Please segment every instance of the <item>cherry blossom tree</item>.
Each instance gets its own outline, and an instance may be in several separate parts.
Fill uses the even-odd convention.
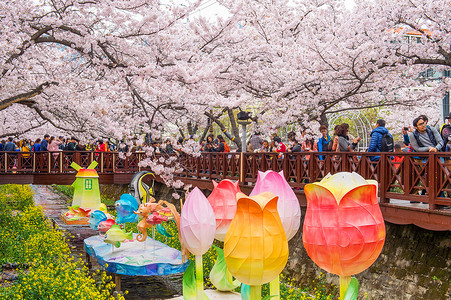
[[[239,108],[253,111],[254,130],[269,132],[288,124],[312,128],[316,122],[327,123],[327,115],[358,108],[384,107],[405,113],[413,110],[399,107],[415,107],[426,100],[435,101],[449,88],[446,80],[418,80],[420,73],[430,66],[450,67],[449,22],[446,18],[446,2],[404,1],[394,4],[388,1],[356,1],[353,11],[349,11],[340,0],[320,1],[258,1],[224,0],[219,1],[230,13],[223,18],[207,19],[193,14],[202,2],[166,3],[147,1],[2,1],[0,29],[4,36],[0,53],[0,107],[2,120],[15,119],[21,111],[33,122],[9,122],[9,128],[0,134],[8,135],[14,127],[20,134],[44,125],[87,137],[95,135],[123,137],[146,132],[157,138],[171,124],[177,127],[180,134],[206,133],[210,124],[217,124],[230,139],[239,135],[234,115]],[[405,34],[413,30],[419,32],[421,43],[404,43]],[[224,127],[225,118],[231,127]]]

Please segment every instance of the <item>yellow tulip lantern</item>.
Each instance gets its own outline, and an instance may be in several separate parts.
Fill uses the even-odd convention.
[[[249,197],[242,193],[237,193],[237,210],[225,237],[224,250],[225,261],[231,274],[241,282],[251,286],[251,299],[261,299],[261,285],[269,282],[276,278],[286,265],[288,258],[288,243],[282,223],[277,210],[278,197],[269,192]]]

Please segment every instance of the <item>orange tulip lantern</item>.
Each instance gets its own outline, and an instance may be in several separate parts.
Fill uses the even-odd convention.
[[[235,216],[232,221],[225,237],[224,250],[225,261],[230,273],[243,283],[251,286],[251,299],[261,299],[261,285],[270,281],[277,277],[286,265],[288,258],[288,243],[282,223],[277,210],[278,197],[269,192],[266,192],[255,196],[249,197],[242,193],[237,193],[237,208]]]
[[[327,271],[340,276],[340,299],[343,299],[351,279],[351,275],[359,273],[371,266],[381,253],[385,239],[385,227],[383,217],[379,207],[377,193],[377,182],[372,180],[366,180],[357,173],[342,172],[331,176],[330,174],[318,183],[307,184],[304,189],[308,204],[303,227],[303,240],[304,246],[309,256],[318,266]]]

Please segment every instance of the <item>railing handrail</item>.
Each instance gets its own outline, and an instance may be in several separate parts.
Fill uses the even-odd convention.
[[[257,180],[258,171],[272,170],[277,171],[284,171],[284,176],[292,187],[302,190],[306,183],[320,180],[328,173],[334,173],[344,171],[357,172],[367,179],[376,179],[379,183],[379,194],[381,202],[388,203],[393,199],[416,201],[428,203],[430,209],[435,209],[437,205],[451,205],[451,200],[444,196],[445,192],[451,196],[451,152],[311,152],[283,152],[247,153],[231,152],[224,153],[210,152],[204,152],[198,157],[193,157],[182,155],[177,158],[183,170],[175,175],[200,180],[204,179],[213,180],[227,179],[239,180],[241,184],[253,183]],[[0,174],[11,173],[38,173],[49,174],[76,173],[70,166],[73,161],[85,168],[93,161],[97,161],[99,165],[97,169],[99,174],[118,173],[134,173],[143,169],[139,163],[145,158],[145,152],[134,152],[124,157],[117,151],[66,151],[59,150],[55,151],[24,152],[22,151],[0,152]],[[395,162],[391,159],[395,157],[403,157],[402,162]],[[374,156],[381,157],[376,161],[371,161]],[[173,156],[162,153],[155,156]]]

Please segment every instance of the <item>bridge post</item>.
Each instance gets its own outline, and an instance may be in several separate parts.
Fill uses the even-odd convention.
[[[61,150],[59,153],[59,172],[62,173],[63,173],[63,153]]]
[[[239,178],[240,184],[244,184],[245,182],[244,163],[245,161],[244,152],[241,152],[240,155],[240,163]]]
[[[36,171],[36,154],[34,151],[32,154],[33,159],[32,164],[33,173],[37,172]]]
[[[115,156],[116,158],[115,153],[112,153],[112,169],[114,174],[116,172],[115,167],[115,163],[116,161]]]
[[[311,183],[315,182],[315,171],[314,173],[315,167],[315,159],[314,152],[313,152],[309,155],[308,168],[309,182]]]
[[[140,161],[141,163],[141,153],[138,153],[138,172],[142,171],[141,170]]]
[[[380,164],[380,173],[378,177],[379,181],[379,194],[380,202],[383,203],[389,203],[390,200],[386,197],[386,192],[389,184],[388,181],[389,176],[388,175],[388,170],[387,166],[388,164],[387,159],[391,159],[392,158],[385,153],[381,153]]]
[[[349,172],[350,167],[349,169],[348,167],[349,163],[348,162],[348,156],[346,152],[342,152],[341,155],[341,171],[344,172]]]
[[[434,154],[430,152],[429,151],[428,158],[429,165],[428,170],[428,185],[429,185],[428,189],[429,205],[429,209],[432,210],[436,209],[436,206],[435,202],[437,193],[437,185],[436,185],[438,178],[438,173],[437,175],[439,169],[436,168],[437,161],[435,161],[439,158]]]
[[[8,157],[6,151],[4,154],[4,158],[5,170],[5,174],[7,171],[8,162],[7,159]]]
[[[208,167],[209,173],[208,171],[209,179],[210,180],[212,180],[212,176],[213,162],[213,157],[212,153],[208,153]]]
[[[404,190],[404,194],[406,195],[410,195],[412,188],[412,174],[414,174],[414,171],[412,167],[412,157],[408,155],[404,155],[404,159],[402,164],[403,166],[403,171],[402,169],[403,174]]]
[[[104,162],[103,157],[104,152],[101,152],[100,155],[100,173],[103,173],[104,166]]]
[[[47,152],[48,156],[47,158],[48,160],[48,173],[51,173],[51,153],[49,152]]]

